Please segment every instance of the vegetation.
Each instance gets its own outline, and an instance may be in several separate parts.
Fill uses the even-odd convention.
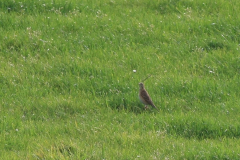
[[[114,0],[80,0],[67,1],[63,0],[0,0],[0,7],[0,116],[0,159],[156,159],[240,159],[240,123],[239,119],[240,89],[240,58],[239,54],[240,34],[240,18],[238,14],[240,7],[240,1],[236,0],[227,1],[223,0],[201,0],[197,1],[189,0]],[[144,83],[155,104],[159,108],[160,113],[153,109],[145,110],[138,98],[138,83],[149,75],[153,75]]]

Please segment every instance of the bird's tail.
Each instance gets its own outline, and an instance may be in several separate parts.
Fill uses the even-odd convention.
[[[159,110],[153,103],[152,106],[153,107],[159,111]]]

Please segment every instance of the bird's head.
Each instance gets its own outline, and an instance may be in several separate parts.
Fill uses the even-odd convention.
[[[140,89],[144,89],[144,85],[141,81],[139,84]]]

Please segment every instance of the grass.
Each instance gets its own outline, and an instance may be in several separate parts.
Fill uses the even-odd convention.
[[[240,151],[239,139],[240,135],[239,108],[240,91],[239,86],[240,57],[239,56],[240,30],[238,13],[240,4],[237,0],[227,1],[222,0],[214,1],[168,0],[110,1],[106,0],[100,1],[65,1],[61,0],[55,1],[45,0],[41,1],[1,0],[0,5],[0,98],[0,155],[1,159],[239,159]],[[153,109],[145,111],[138,99],[138,83],[150,74],[153,76],[145,81],[145,85],[160,113]]]

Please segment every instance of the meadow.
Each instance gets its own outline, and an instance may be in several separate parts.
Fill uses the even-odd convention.
[[[200,0],[196,1],[192,0],[75,0],[70,1],[60,0],[0,0],[0,137],[0,159],[85,159],[89,160],[108,159],[142,159],[240,159],[240,86],[240,29],[240,0]],[[147,111],[138,99],[139,83],[149,75],[153,75],[143,82],[159,111],[149,107]]]

